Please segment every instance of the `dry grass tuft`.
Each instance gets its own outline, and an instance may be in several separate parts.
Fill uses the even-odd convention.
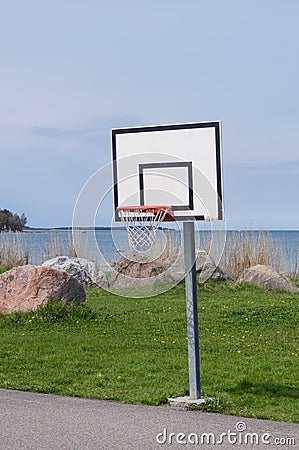
[[[50,233],[50,241],[46,244],[44,249],[42,249],[42,260],[45,261],[54,258],[58,256],[67,255],[66,250],[67,252],[66,247],[64,242],[60,234],[53,230],[51,230]]]
[[[289,272],[287,265],[287,255],[285,243],[274,243],[269,233],[260,230],[258,233],[246,231],[234,232],[228,237],[223,255],[221,261],[221,266],[238,276],[242,274],[244,270],[258,264],[269,265],[281,272]]]
[[[181,243],[180,235],[175,230],[171,229],[167,229],[159,233],[157,233],[155,245],[154,243],[153,248],[153,256],[161,258],[163,260],[176,256],[180,253]]]
[[[60,233],[53,230],[50,231],[50,240],[49,242],[42,251],[42,260],[44,261],[63,255],[71,257],[86,258],[92,260],[92,252],[90,251],[87,233],[83,235],[84,231],[76,230],[74,236],[69,228],[66,242],[63,238]]]
[[[7,232],[1,233],[0,248],[0,267],[10,267],[28,264],[29,260],[29,254],[28,250],[26,246],[22,240],[22,236],[21,232]]]

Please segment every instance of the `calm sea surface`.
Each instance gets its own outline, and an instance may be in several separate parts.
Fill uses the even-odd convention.
[[[29,255],[29,262],[32,264],[41,264],[43,260],[53,257],[54,252],[58,255],[68,254],[69,245],[72,235],[70,231],[66,230],[34,230],[16,234],[14,233],[0,233],[0,245],[2,240],[13,241],[21,248],[27,248]],[[93,231],[78,230],[79,239],[75,239],[75,242],[81,242],[76,247],[80,255],[92,259],[94,259],[105,265],[110,262],[116,261],[120,258],[121,254],[129,251],[127,232],[121,228],[115,229],[104,229]],[[287,271],[294,270],[299,254],[299,230],[297,231],[266,231],[262,232],[268,245],[276,252],[276,256],[283,259],[283,268]],[[230,248],[232,241],[242,237],[244,233],[254,239],[258,240],[260,235],[258,231],[226,231],[226,248]],[[201,241],[208,237],[209,232],[201,232]]]

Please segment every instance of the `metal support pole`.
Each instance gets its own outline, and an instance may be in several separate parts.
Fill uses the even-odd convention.
[[[196,284],[196,267],[195,244],[194,221],[183,222],[184,244],[185,274],[186,308],[187,320],[188,342],[188,357],[189,381],[190,399],[198,399],[201,397],[200,382],[200,367],[199,350],[198,327],[197,293]]]

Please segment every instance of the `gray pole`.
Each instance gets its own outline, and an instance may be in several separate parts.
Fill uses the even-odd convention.
[[[199,350],[198,327],[197,293],[196,284],[196,267],[195,244],[194,221],[183,222],[184,242],[185,274],[186,306],[188,339],[188,358],[190,399],[198,399],[201,397],[200,382],[200,369]]]

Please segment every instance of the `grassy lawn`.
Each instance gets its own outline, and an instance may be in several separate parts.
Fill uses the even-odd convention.
[[[150,404],[164,404],[168,397],[188,395],[188,373],[184,283],[171,290],[154,298],[137,299],[123,298],[98,289],[88,289],[86,305],[71,307],[54,303],[36,312],[27,314],[0,315],[1,360],[0,373],[0,387],[5,388]],[[299,392],[299,295],[266,291],[249,285],[211,280],[198,286],[199,329],[201,354],[201,378],[203,394],[215,398],[202,407],[206,410],[253,417],[299,422],[298,406]]]

